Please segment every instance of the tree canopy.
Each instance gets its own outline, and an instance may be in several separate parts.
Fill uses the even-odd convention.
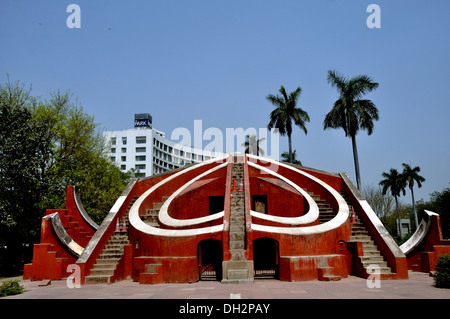
[[[273,104],[275,108],[270,114],[270,120],[268,125],[268,129],[271,130],[274,128],[278,130],[281,135],[288,135],[289,153],[289,162],[292,162],[292,142],[291,137],[293,128],[292,123],[293,123],[300,128],[307,134],[306,122],[310,121],[308,113],[299,107],[297,107],[297,102],[300,96],[302,90],[299,86],[295,91],[288,93],[282,85],[279,90],[281,95],[275,95],[271,94],[267,95],[266,100]]]
[[[51,94],[48,101],[31,96],[31,88],[17,82],[11,83],[8,78],[8,83],[0,84],[0,248],[0,266],[7,266],[1,259],[6,258],[10,266],[20,262],[21,246],[39,241],[41,219],[45,214],[45,209],[56,208],[65,208],[65,194],[67,185],[77,185],[86,210],[97,224],[102,221],[127,183],[128,177],[104,155],[105,142],[99,133],[93,117],[86,114],[69,92],[64,93],[58,92]]]

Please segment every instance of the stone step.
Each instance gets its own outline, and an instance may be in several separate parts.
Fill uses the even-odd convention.
[[[349,241],[363,241],[361,242],[373,241],[370,235],[356,235],[354,236],[350,236]]]
[[[234,261],[241,261],[246,260],[245,255],[245,249],[230,249],[231,257],[232,255],[231,260]]]
[[[370,261],[375,262],[380,262],[385,261],[383,256],[379,255],[379,256],[372,255],[374,256],[365,255],[360,257],[363,263],[364,262]]]
[[[382,268],[383,267],[387,267],[387,262],[383,260],[384,261],[374,260],[369,260],[365,259],[367,260],[361,260],[361,261],[365,268],[367,268],[367,266],[373,264],[371,265],[376,265]]]
[[[92,268],[90,272],[90,276],[102,276],[107,275],[111,276],[115,274],[114,273],[115,268]]]
[[[114,262],[104,263],[99,263],[100,260],[97,260],[93,267],[93,269],[115,269],[117,265],[119,259],[113,259],[115,260]]]
[[[160,227],[159,223],[155,222],[153,222],[149,221],[151,222],[146,222],[147,225],[148,223],[148,225],[156,228],[160,228]]]
[[[157,216],[160,210],[161,209],[157,209],[153,208],[151,209],[147,209],[145,210],[146,214],[144,215]]]
[[[324,211],[319,211],[319,216],[327,216],[332,217],[336,216],[336,213],[334,211],[330,211],[322,212]]]
[[[107,254],[101,253],[98,258],[101,259],[108,259],[117,258],[121,258],[122,254],[123,253],[109,253]]]
[[[106,258],[102,259],[98,259],[96,260],[96,264],[94,264],[94,266],[97,265],[104,264],[108,265],[112,264],[116,265],[118,263],[119,259],[120,258]]]
[[[123,233],[114,233],[112,237],[108,240],[111,241],[120,241],[124,240],[128,241],[128,235],[127,235]]]
[[[240,240],[239,241],[231,240],[230,241],[230,249],[236,250],[239,249],[245,249],[245,245],[244,241]]]
[[[231,215],[230,220],[230,222],[234,222],[233,221],[240,223],[243,223],[245,219],[245,216],[243,215],[239,216],[233,215]]]
[[[245,239],[245,232],[241,231],[237,232],[230,232],[230,240],[233,241],[244,241]]]
[[[125,243],[119,242],[121,243],[117,242],[109,243],[106,245],[105,245],[104,249],[122,249],[124,245],[129,243],[129,241],[122,241]]]
[[[143,215],[142,217],[141,215],[141,220],[145,222],[153,222],[157,223],[158,221],[158,216],[153,216]]]
[[[365,235],[369,236],[369,234],[367,230],[363,228],[359,229],[352,229],[351,232],[352,236],[353,234],[356,235]]]
[[[245,230],[245,225],[231,225],[230,223],[230,232],[244,232]]]
[[[109,284],[111,276],[109,275],[98,275],[92,276],[90,275],[85,277],[85,284]]]

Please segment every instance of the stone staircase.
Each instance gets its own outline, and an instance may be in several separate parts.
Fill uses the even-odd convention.
[[[239,191],[240,187],[239,185],[244,178],[243,163],[235,162],[232,168],[232,181],[236,181],[236,187],[237,191],[231,193],[230,227],[229,233],[230,237],[230,246],[231,260],[223,262],[223,283],[240,283],[253,282],[253,261],[248,261],[245,257],[246,238],[245,227],[245,194],[243,191]]]
[[[113,276],[118,264],[124,253],[124,245],[130,244],[127,231],[129,223],[129,212],[132,206],[138,197],[134,197],[129,205],[125,214],[119,221],[119,232],[115,231],[103,249],[102,252],[97,259],[90,272],[90,275],[85,278],[87,284],[111,283],[111,279]],[[123,222],[125,222],[126,228],[123,227]]]
[[[59,212],[59,216],[62,224],[65,230],[69,236],[73,239],[80,245],[85,248],[89,241],[92,237],[93,233],[86,230],[84,227],[80,226],[78,222],[74,221],[74,216],[68,215],[68,211],[64,210]]]
[[[122,257],[124,249],[124,245],[130,244],[127,233],[115,232],[110,238],[108,242],[103,249],[102,252],[97,259],[96,262],[90,272],[90,276],[86,276],[86,284],[111,283],[111,277],[112,277],[121,257]]]
[[[379,269],[381,276],[385,275],[387,277],[392,274],[391,267],[388,266],[383,255],[382,255],[375,242],[372,238],[367,228],[364,224],[361,219],[355,211],[355,222],[351,224],[351,235],[349,241],[352,242],[363,242],[363,251],[364,255],[359,257],[364,268],[367,272],[368,266],[374,266],[379,267]],[[349,206],[350,218],[352,218],[352,206],[349,201],[345,194],[341,193],[342,196],[346,201]]]
[[[388,265],[374,241],[370,235],[366,227],[358,216],[356,214],[355,222],[351,226],[351,235],[349,241],[357,241],[363,243],[363,251],[364,255],[360,257],[361,262],[366,270],[370,265],[379,267],[380,273],[383,275],[392,274],[391,268]]]
[[[141,219],[146,223],[151,226],[159,228],[160,226],[158,220],[159,211],[164,203],[169,197],[170,196],[163,196],[162,198],[162,202],[154,202],[153,204],[153,208],[151,209],[146,209],[146,214],[141,216]]]
[[[313,199],[316,203],[319,209],[319,223],[321,224],[327,222],[332,219],[336,216],[336,212],[330,207],[331,206],[324,201],[326,200],[321,200],[319,196],[311,192],[307,192]]]

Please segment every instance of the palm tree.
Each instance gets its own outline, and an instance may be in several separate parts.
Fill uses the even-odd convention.
[[[372,134],[374,125],[372,120],[378,120],[378,110],[372,100],[362,99],[363,95],[377,88],[379,84],[372,81],[371,78],[365,75],[360,75],[349,79],[338,74],[334,71],[329,70],[328,73],[328,81],[332,86],[337,88],[340,94],[339,99],[335,101],[333,108],[326,116],[324,122],[324,129],[333,128],[344,128],[345,136],[352,138],[353,151],[357,185],[358,189],[361,190],[360,172],[357,148],[356,143],[356,135],[360,129],[367,130],[369,136]]]
[[[265,98],[276,107],[270,114],[270,121],[268,125],[268,129],[276,128],[283,137],[286,133],[288,135],[289,149],[289,162],[292,162],[292,142],[291,138],[292,130],[292,122],[303,130],[306,136],[307,131],[305,123],[310,121],[308,113],[297,106],[297,101],[302,91],[300,87],[299,87],[294,91],[288,94],[283,86],[279,90],[282,96],[270,94]]]
[[[413,168],[409,165],[405,163],[402,163],[403,167],[404,167],[402,175],[409,187],[411,191],[413,208],[414,212],[416,228],[418,227],[418,218],[415,205],[414,194],[413,190],[414,184],[416,181],[419,188],[422,186],[422,182],[424,182],[426,178],[424,178],[418,174],[420,171],[420,167],[417,166]]]
[[[403,237],[401,223],[401,218],[399,206],[398,202],[398,198],[401,194],[401,191],[405,196],[405,188],[406,184],[404,179],[402,175],[395,169],[391,168],[389,174],[383,171],[382,176],[386,179],[380,181],[379,185],[383,186],[383,194],[384,196],[389,188],[393,197],[394,195],[398,215],[400,239]]]
[[[260,149],[260,143],[265,140],[265,138],[261,138],[257,140],[257,139],[256,135],[250,135],[252,136],[247,136],[247,141],[246,141],[240,146],[246,147],[245,151],[243,152],[246,154],[250,153],[251,154],[255,154],[255,152],[258,157],[261,153],[261,156],[264,156],[265,152],[261,147]]]
[[[295,149],[292,153],[292,164],[301,165],[302,165],[301,161],[296,159],[296,151]],[[283,162],[289,162],[289,153],[287,152],[283,152],[281,155]]]

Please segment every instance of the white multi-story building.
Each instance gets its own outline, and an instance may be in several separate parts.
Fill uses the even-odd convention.
[[[223,156],[223,154],[194,148],[166,139],[164,132],[157,130],[152,127],[152,117],[146,112],[141,114],[135,114],[135,121],[134,128],[130,129],[113,131],[105,131],[103,134],[109,146],[108,156],[115,163],[125,172],[134,169],[136,177],[144,177],[160,173],[186,165],[196,163],[216,157]]]

